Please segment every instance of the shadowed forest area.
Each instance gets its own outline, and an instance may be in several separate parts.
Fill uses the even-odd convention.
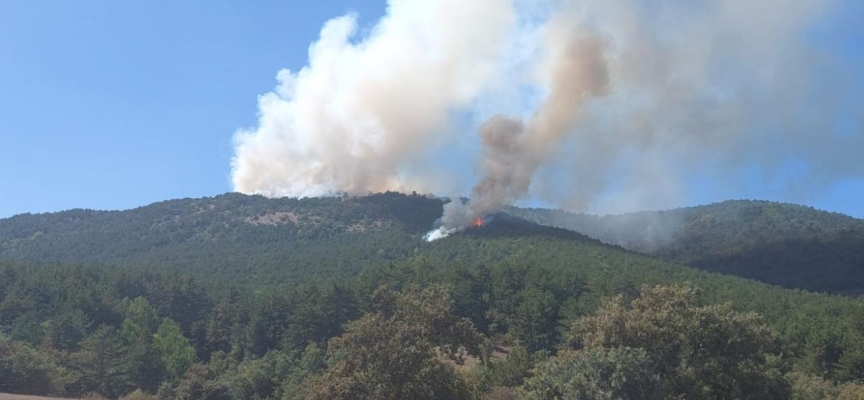
[[[864,221],[841,214],[816,210],[811,207],[763,201],[728,201],[720,203],[673,210],[602,216],[570,213],[556,210],[510,208],[511,213],[538,223],[577,231],[604,242],[673,262],[692,266],[700,269],[745,277],[785,287],[858,296],[864,292]]]

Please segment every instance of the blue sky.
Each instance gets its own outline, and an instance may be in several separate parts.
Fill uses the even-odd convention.
[[[0,1],[0,218],[23,212],[46,212],[72,208],[123,209],[172,198],[210,196],[230,191],[231,138],[236,129],[256,123],[256,97],[276,86],[275,75],[283,67],[299,68],[305,63],[307,46],[316,38],[323,21],[351,10],[374,19],[384,13],[384,2],[333,1],[319,2],[272,1],[191,1],[153,0],[132,3],[109,0],[67,1]]]
[[[256,124],[256,97],[276,86],[275,75],[280,68],[298,69],[305,64],[308,44],[315,40],[323,22],[348,11],[358,12],[364,25],[372,22],[384,13],[384,1],[330,0],[323,2],[274,1],[185,1],[153,0],[138,2],[119,2],[115,0],[51,1],[12,0],[0,2],[0,218],[24,212],[46,212],[73,208],[124,209],[173,198],[211,196],[230,191],[230,161],[233,151],[231,138],[236,129]],[[693,204],[730,197],[762,198],[803,202],[816,207],[864,217],[864,177],[845,180],[806,198],[789,198],[764,188],[728,194],[707,191],[690,196]],[[830,18],[814,34],[814,38],[843,58],[849,66],[864,72],[864,28],[861,23],[864,7],[859,0],[842,0],[844,12]],[[851,108],[848,113],[860,113],[864,110]]]

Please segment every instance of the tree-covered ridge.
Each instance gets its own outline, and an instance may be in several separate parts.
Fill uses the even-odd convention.
[[[601,243],[570,230],[543,226],[503,214],[487,219],[486,224],[431,243],[421,240],[441,211],[441,200],[391,193],[363,197],[292,200],[230,195],[209,199],[172,201],[125,212],[76,212],[18,217],[0,221],[0,230],[19,239],[18,248],[1,256],[18,260],[0,261],[0,351],[0,392],[82,395],[93,391],[112,398],[137,390],[138,399],[157,394],[162,398],[252,399],[257,398],[349,398],[365,395],[387,399],[407,393],[416,398],[484,398],[543,397],[547,390],[596,394],[602,398],[632,391],[603,376],[622,376],[671,397],[702,391],[718,393],[742,375],[766,394],[817,393],[804,398],[840,398],[861,388],[846,382],[864,379],[864,304],[853,299],[780,288],[745,279],[701,271]],[[699,332],[699,320],[730,330],[755,348],[746,369],[716,369],[737,355],[724,353],[685,354],[669,362],[663,352],[631,338],[649,334],[688,339],[689,352],[731,338],[714,329]],[[647,330],[661,321],[644,306],[645,288],[675,284],[669,297],[685,299],[675,305],[657,304],[667,316],[692,317],[659,332]],[[648,318],[618,341],[592,341],[572,324],[608,332],[597,316],[626,325]],[[151,231],[168,242],[159,246],[139,246],[135,239]],[[20,238],[42,230],[46,243],[20,243]],[[45,262],[66,249],[66,263]],[[25,218],[41,221],[34,232]],[[366,379],[373,371],[378,383],[370,386]],[[694,360],[708,363],[695,371]]]
[[[151,265],[237,275],[242,280],[276,283],[308,278],[312,276],[355,273],[367,265],[387,262],[408,256],[420,242],[420,238],[440,215],[443,201],[422,196],[387,193],[364,197],[335,197],[296,199],[227,194],[211,198],[171,200],[131,210],[106,212],[87,210],[75,210],[51,214],[21,215],[0,221],[0,259],[58,262],[78,262],[144,266]]]
[[[510,212],[539,223],[574,230],[605,242],[674,262],[687,264],[701,269],[731,274],[789,287],[848,294],[864,293],[864,221],[844,215],[822,211],[799,205],[757,201],[727,201],[709,205],[663,211],[601,216],[540,209],[511,209]]]
[[[381,265],[407,257],[427,247],[418,237],[433,227],[445,200],[415,195],[385,193],[367,196],[295,199],[227,194],[211,198],[172,200],[122,212],[75,210],[53,214],[21,215],[0,221],[0,259],[164,266],[235,275],[239,280],[278,283],[357,272],[367,265]],[[574,230],[607,243],[706,270],[737,275],[787,287],[856,295],[864,290],[864,221],[839,214],[819,211],[803,206],[757,201],[730,201],[711,205],[665,211],[606,216],[568,213],[554,210],[510,208],[507,212],[539,223]]]

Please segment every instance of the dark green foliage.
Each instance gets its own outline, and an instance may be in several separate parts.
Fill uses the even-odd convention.
[[[638,364],[650,364],[652,372],[658,374],[664,385],[675,397],[709,399],[787,399],[790,391],[774,361],[773,351],[775,339],[771,331],[757,315],[737,313],[727,305],[698,305],[695,290],[684,286],[645,287],[639,297],[628,304],[619,296],[603,305],[594,316],[582,318],[573,325],[569,339],[572,346],[586,351],[583,355],[573,357],[572,362],[587,360],[598,357],[600,368],[609,354],[592,352],[593,349],[641,349],[642,355],[630,354],[623,358],[622,371],[612,370],[604,379],[613,381],[625,379],[614,375],[620,373],[624,376],[646,368]],[[633,398],[632,392],[626,398]]]
[[[282,339],[288,329],[289,319],[292,310],[290,301],[285,293],[272,293],[266,295],[257,305],[252,312],[250,319],[248,331],[249,349],[250,353],[260,356],[266,353],[268,349],[276,349],[281,348]]]
[[[750,326],[749,312],[759,313],[776,339],[738,352],[768,353],[778,361],[771,371],[798,371],[808,383],[820,378],[838,387],[864,377],[864,304],[849,298],[782,289],[743,279],[703,272],[609,246],[572,231],[541,226],[501,214],[485,224],[430,244],[420,238],[441,212],[441,200],[389,193],[358,198],[270,199],[254,196],[228,195],[210,199],[172,201],[124,212],[73,212],[19,217],[0,221],[0,258],[20,261],[0,261],[0,332],[24,366],[8,369],[48,382],[53,394],[77,395],[87,390],[118,397],[137,389],[166,398],[305,398],[310,387],[345,394],[369,389],[358,377],[375,369],[386,376],[394,365],[402,367],[395,378],[381,378],[382,385],[410,381],[404,389],[419,397],[464,395],[513,397],[515,388],[534,377],[531,369],[542,364],[552,371],[567,371],[567,364],[542,363],[565,344],[570,323],[594,315],[609,296],[618,296],[626,311],[643,286],[685,281],[701,290],[695,307],[705,313],[707,327],[731,321],[733,327]],[[617,373],[637,380],[647,378],[628,368],[641,360],[633,354],[597,352],[583,355],[562,354],[578,364],[603,366],[620,359],[624,366]],[[690,371],[691,381],[738,376],[753,377],[744,366],[720,364]],[[720,347],[723,338],[745,335],[748,329],[727,331],[712,328],[716,334],[683,342],[675,335],[658,338],[686,343],[715,340],[710,348]],[[610,391],[627,389],[583,373],[581,381]],[[658,349],[632,344],[654,357]],[[51,360],[45,367],[33,367],[38,360]],[[689,332],[693,325],[669,325]],[[49,259],[83,264],[52,264]],[[466,344],[473,356],[457,350]]]
[[[207,317],[206,321],[200,321],[196,324],[192,336],[199,358],[207,360],[212,353],[219,351],[223,353],[228,353],[232,351],[243,352],[246,347],[246,330],[249,322],[248,305],[244,303],[243,297],[237,288],[232,287],[223,295],[217,294],[218,299],[211,314]]]
[[[88,326],[90,325],[87,315],[79,309],[73,309],[71,310],[61,311],[45,323],[41,328],[45,335],[45,339],[49,345],[60,350],[71,351],[77,350],[79,342],[86,336]]]
[[[551,350],[557,342],[558,322],[558,310],[559,304],[551,293],[534,288],[529,288],[518,293],[521,300],[512,317],[512,324],[511,333],[530,351],[545,350]]]
[[[125,347],[113,328],[103,325],[98,328],[86,339],[82,342],[79,351],[71,355],[73,369],[75,373],[75,379],[70,385],[70,393],[77,394],[97,393],[107,397],[116,398],[134,389],[133,380],[134,367],[129,357],[129,349]]]
[[[179,382],[176,388],[166,385],[159,389],[159,398],[170,398],[180,400],[195,400],[199,399],[214,400],[228,400],[232,399],[229,393],[229,389],[226,383],[218,379],[219,377],[208,365],[196,364],[191,366],[183,380]]]
[[[799,371],[794,371],[787,374],[786,379],[792,385],[793,391],[792,400],[859,400],[864,398],[864,386],[857,382],[839,383],[814,376],[805,374]]]
[[[786,287],[855,295],[864,294],[864,221],[840,214],[821,211],[798,205],[756,201],[728,201],[710,205],[655,212],[642,212],[604,217],[550,210],[512,208],[510,212],[536,222],[574,230],[607,243],[618,245],[628,249],[706,270],[736,275]]]
[[[191,366],[183,379],[174,386],[164,386],[160,392],[162,398],[195,399],[304,399],[305,381],[311,376],[322,372],[325,368],[323,352],[313,345],[300,353],[288,353],[280,351],[271,351],[259,358],[249,358],[239,361],[221,352],[214,353],[209,364],[196,364]]]
[[[474,331],[473,323],[452,314],[452,300],[443,288],[434,286],[423,290],[413,287],[400,294],[383,288],[374,293],[374,311],[351,324],[345,334],[332,340],[328,350],[331,365],[323,377],[312,383],[309,395],[310,399],[465,399],[469,398],[469,391],[465,382],[452,367],[436,359],[436,349],[452,355],[460,348],[465,348],[475,355],[479,355],[480,335]]]
[[[549,356],[549,352],[538,352],[531,355],[523,346],[515,346],[508,351],[505,356],[492,358],[487,362],[475,367],[472,371],[471,377],[476,390],[482,393],[490,392],[497,388],[502,388],[506,387],[513,388],[521,386],[526,378],[530,377],[537,363],[544,361]]]
[[[21,315],[16,319],[14,321],[9,329],[9,334],[12,339],[23,341],[31,345],[37,345],[43,341],[44,331],[44,327],[35,312],[28,312]]]
[[[20,342],[14,342],[0,333],[0,392],[45,395],[56,395],[63,394],[65,384],[68,378],[68,371],[57,363],[54,355],[48,352],[41,352]]]
[[[312,279],[320,275],[352,274],[369,265],[377,265],[409,256],[417,246],[420,238],[440,215],[442,200],[390,193],[367,197],[345,198],[274,199],[236,194],[226,194],[212,198],[172,200],[122,212],[75,210],[52,214],[26,214],[0,220],[0,259],[86,263],[105,263],[134,266],[160,266],[208,275],[221,275],[234,284],[272,285]],[[187,331],[188,327],[179,315],[171,315]],[[159,310],[164,305],[151,301]]]
[[[610,400],[615,399],[626,400],[670,398],[669,391],[660,375],[656,373],[650,359],[644,350],[626,347],[606,348],[601,347],[577,351],[565,351],[543,363],[535,371],[535,376],[525,383],[523,400],[563,399],[574,400]]]

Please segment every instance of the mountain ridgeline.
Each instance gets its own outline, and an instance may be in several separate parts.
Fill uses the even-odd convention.
[[[443,199],[389,193],[364,197],[334,197],[298,199],[226,194],[212,198],[172,200],[126,211],[72,210],[58,213],[20,215],[0,221],[0,259],[52,262],[92,263],[176,267],[203,272],[234,274],[250,269],[255,273],[239,279],[280,283],[320,276],[355,274],[367,266],[397,261],[429,247],[419,240],[441,214]],[[672,262],[710,271],[739,276],[790,288],[853,295],[864,293],[864,220],[797,205],[758,201],[730,201],[708,205],[664,211],[599,216],[544,209],[509,208],[506,213],[538,224],[571,230],[603,242]],[[514,234],[520,235],[544,229],[522,222]]]
[[[406,258],[421,242],[421,237],[441,214],[442,200],[390,193],[368,197],[331,197],[302,199],[276,199],[238,194],[226,194],[212,198],[171,200],[126,211],[74,210],[51,214],[21,215],[0,221],[0,259],[46,262],[85,263],[161,267],[211,274],[229,274],[243,282],[250,281],[274,283],[293,282],[319,276],[354,275],[364,267]]]
[[[727,201],[708,205],[670,210],[601,216],[543,209],[510,209],[511,213],[541,224],[574,230],[607,243],[676,263],[684,264],[705,270],[740,276],[786,287],[853,295],[864,294],[864,220],[798,205],[760,201]]]
[[[789,271],[787,286],[801,289],[813,275],[826,274],[822,283],[836,293],[856,289],[839,281],[858,282],[859,220],[797,206],[742,202],[620,217],[598,217],[544,210],[513,209],[487,218],[486,223],[430,243],[422,239],[442,213],[443,199],[387,192],[368,196],[295,199],[227,194],[211,198],[172,200],[126,211],[75,210],[51,214],[21,215],[0,221],[0,372],[0,392],[78,396],[94,393],[113,398],[132,393],[140,398],[277,399],[312,398],[540,398],[592,388],[600,398],[644,398],[645,389],[665,398],[758,398],[827,398],[864,390],[853,382],[864,378],[864,303],[849,297],[783,288],[748,279],[691,268],[680,263],[713,270],[711,257],[729,261],[767,245],[813,240],[812,251],[826,251],[819,243],[846,242],[847,269],[815,263],[819,272]],[[807,263],[769,246],[761,260],[779,274],[785,265],[804,270]],[[591,371],[612,368],[623,378],[608,381]]]

